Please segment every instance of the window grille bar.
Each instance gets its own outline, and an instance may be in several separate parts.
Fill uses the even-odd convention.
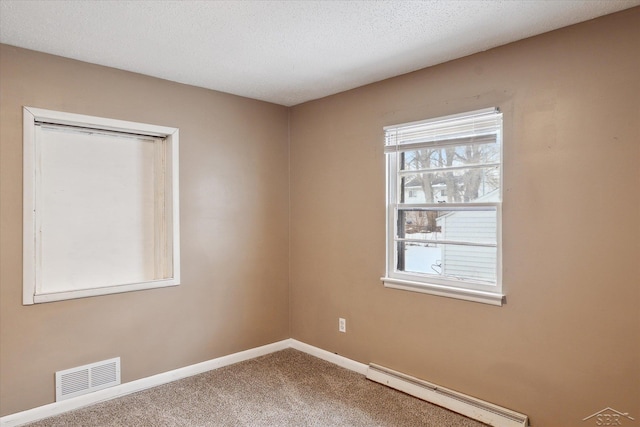
[[[443,167],[437,168],[431,168],[410,170],[408,169],[398,171],[398,175],[408,175],[420,173],[441,172],[445,172],[459,170],[499,167],[501,163],[477,163],[479,164],[474,164],[462,166]]]
[[[497,247],[497,243],[489,243],[475,242],[463,241],[441,240],[426,239],[406,238],[402,238],[398,237],[394,239],[396,242],[415,243],[424,243],[433,244],[452,245],[469,246],[486,247]]]
[[[496,210],[499,203],[476,203],[472,202],[466,203],[448,203],[444,202],[442,203],[422,203],[406,204],[400,203],[395,206],[398,210],[412,210],[435,211],[489,211]]]

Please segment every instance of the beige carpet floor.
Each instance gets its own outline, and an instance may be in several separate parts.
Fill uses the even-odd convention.
[[[327,426],[368,426],[402,427],[406,426],[469,427],[481,427],[483,424],[373,382],[361,375],[292,349],[282,351],[201,374],[30,424],[31,427],[154,426]]]

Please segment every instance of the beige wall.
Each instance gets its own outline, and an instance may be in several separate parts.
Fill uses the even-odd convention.
[[[54,371],[118,356],[122,357],[122,378],[125,382],[284,339],[289,337],[288,297],[288,110],[284,107],[2,45],[0,49],[1,232],[0,337],[0,416],[54,402]],[[180,159],[182,286],[29,306],[21,306],[22,244],[22,105],[176,127],[180,128]]]
[[[294,338],[365,363],[374,362],[528,414],[534,426],[581,426],[583,418],[607,406],[630,413],[637,421],[624,420],[624,425],[640,425],[640,110],[640,7],[512,44],[455,61],[294,107],[291,116],[291,331]],[[503,230],[504,236],[504,284],[508,304],[500,307],[384,288],[379,279],[385,272],[385,180],[382,127],[388,125],[494,106],[501,107],[505,121]],[[347,318],[347,334],[337,333],[338,316]]]

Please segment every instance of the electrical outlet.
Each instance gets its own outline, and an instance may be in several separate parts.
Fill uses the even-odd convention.
[[[346,319],[342,318],[339,318],[339,332],[346,333]]]

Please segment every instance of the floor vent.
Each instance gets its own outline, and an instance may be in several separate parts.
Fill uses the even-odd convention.
[[[366,377],[371,380],[401,391],[421,399],[449,409],[453,411],[495,427],[525,427],[529,425],[527,416],[478,399],[407,375],[375,364],[369,364]]]
[[[120,384],[121,371],[120,370],[120,357],[111,359],[61,371],[56,372],[55,376],[56,388],[56,401],[60,401],[92,392]]]

